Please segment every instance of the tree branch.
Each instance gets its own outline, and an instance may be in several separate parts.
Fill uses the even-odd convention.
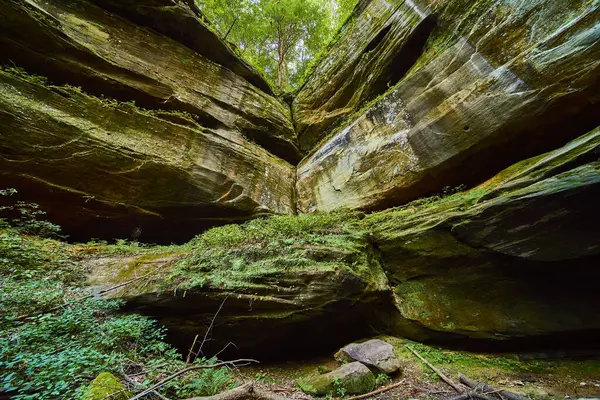
[[[508,391],[495,388],[492,386],[485,383],[481,383],[473,380],[460,373],[458,378],[460,382],[472,389],[476,391],[486,392],[490,393],[492,392],[496,392],[502,397],[506,398],[510,400],[529,400],[528,398]]]
[[[446,383],[459,393],[463,393],[463,390],[458,385],[445,375],[438,369],[430,363],[418,353],[410,347],[406,346],[409,350],[431,369]]]
[[[362,395],[351,397],[344,400],[359,400],[367,398],[386,392],[399,386],[400,386],[405,383],[404,379],[399,382],[379,389]]]
[[[254,386],[254,383],[251,382],[234,389],[213,396],[201,397],[195,397],[186,400],[288,400],[287,398],[280,396]]]
[[[189,367],[176,372],[153,386],[134,396],[128,400],[136,400],[140,399],[148,394],[165,385],[165,384],[183,374],[197,370],[204,369],[217,368],[223,366],[230,365],[236,367],[238,363],[260,363],[256,360],[252,359],[237,359],[239,360],[227,361],[218,363],[210,365],[205,365]]]

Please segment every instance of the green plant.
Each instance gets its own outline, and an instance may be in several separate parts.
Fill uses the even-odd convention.
[[[232,389],[235,385],[232,374],[227,367],[204,369],[189,375],[180,382],[177,386],[177,396],[184,398],[194,396],[212,396],[226,390]],[[196,361],[196,364],[203,365],[210,365],[216,363],[216,358],[207,359],[203,358]]]
[[[78,399],[90,378],[107,371],[119,374],[121,366],[131,361],[142,365],[148,358],[161,357],[178,359],[174,350],[163,341],[164,331],[156,327],[153,321],[144,317],[133,315],[120,315],[116,313],[122,302],[114,300],[106,301],[90,299],[73,307],[69,307],[55,314],[45,314],[34,317],[31,321],[14,328],[2,330],[0,338],[0,370],[9,372],[0,377],[1,386],[16,400],[43,399]]]
[[[78,399],[90,380],[102,372],[111,372],[121,376],[124,368],[131,363],[143,366],[161,362],[177,368],[182,364],[180,357],[173,348],[164,342],[164,330],[149,319],[138,315],[123,315],[118,312],[122,302],[114,300],[105,301],[93,298],[75,302],[89,293],[81,287],[83,280],[83,268],[71,246],[55,240],[24,236],[16,229],[0,223],[0,388],[16,400],[45,399]],[[48,313],[42,312],[63,305],[61,309]]]
[[[0,206],[0,212],[12,214],[12,216],[6,219],[10,221],[11,225],[15,226],[18,231],[24,234],[45,237],[58,237],[61,230],[60,226],[44,220],[38,219],[47,213],[40,209],[39,205],[35,203],[21,201],[17,201],[12,205],[4,206]],[[0,196],[12,196],[18,193],[15,188],[6,189],[0,190]]]
[[[388,384],[392,382],[391,378],[386,374],[384,373],[379,373],[376,377],[376,385],[377,387],[382,386]]]
[[[332,381],[334,389],[334,392],[332,393],[335,397],[339,397],[341,398],[345,396],[346,394],[346,390],[343,386],[343,385],[342,381],[338,378],[337,378]]]

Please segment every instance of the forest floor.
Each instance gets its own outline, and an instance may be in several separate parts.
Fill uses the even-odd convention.
[[[402,364],[402,372],[392,377],[392,381],[383,382],[381,387],[400,382],[404,383],[391,390],[372,397],[379,400],[422,399],[438,400],[451,398],[458,395],[432,371],[414,356],[404,345],[409,345],[450,378],[458,382],[457,376],[460,372],[473,379],[535,399],[563,399],[600,398],[600,360],[546,359],[524,360],[533,354],[524,355],[510,354],[495,355],[448,350],[424,345],[393,337],[383,336],[378,337],[394,345],[395,352]],[[269,365],[265,364],[241,368],[235,372],[237,383],[253,381],[260,383],[263,387],[281,396],[298,399],[312,399],[298,389],[296,382],[302,378],[330,371],[338,367],[338,363],[331,357]],[[545,354],[535,354],[541,358]]]

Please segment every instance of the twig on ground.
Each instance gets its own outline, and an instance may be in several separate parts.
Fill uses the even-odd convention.
[[[288,398],[277,395],[257,387],[255,387],[254,383],[250,382],[239,387],[213,396],[201,397],[195,397],[186,400],[288,400]]]
[[[531,400],[528,398],[512,392],[501,389],[498,389],[492,386],[485,383],[478,382],[471,379],[462,374],[459,374],[459,381],[470,388],[474,390],[479,390],[483,392],[493,393],[497,393],[501,397],[511,400]]]
[[[235,343],[231,342],[229,342],[226,346],[222,347],[224,348],[222,349],[213,356],[216,357],[217,357],[223,352],[231,345],[237,349],[238,351],[239,349]]]
[[[416,356],[432,370],[446,383],[453,388],[456,392],[460,393],[464,393],[464,390],[434,366],[424,358],[417,352],[409,346],[405,346]]]
[[[197,370],[215,368],[228,365],[239,366],[236,364],[245,363],[245,365],[252,363],[260,363],[256,360],[252,359],[239,359],[237,360],[227,361],[214,364],[210,365],[202,365],[185,368],[181,370],[176,372],[153,386],[134,396],[128,400],[136,400],[140,399],[148,394],[165,385],[165,384],[183,374]]]
[[[449,400],[468,400],[472,399],[485,400],[497,400],[493,398],[477,392],[475,391],[470,391],[468,392],[452,398]]]
[[[404,384],[405,380],[404,379],[399,382],[376,390],[362,395],[351,397],[344,400],[359,400],[371,397],[388,391]]]

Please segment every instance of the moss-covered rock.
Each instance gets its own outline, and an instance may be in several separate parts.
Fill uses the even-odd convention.
[[[409,73],[378,99],[345,121],[298,166],[298,208],[304,212],[348,207],[369,210],[379,210],[398,205],[441,190],[444,186],[473,185],[478,184],[519,160],[553,149],[597,126],[599,112],[596,98],[599,91],[600,44],[596,25],[600,8],[597,3],[584,0],[564,2],[520,1],[457,1],[430,2],[427,9],[440,23],[431,34],[424,50]],[[328,104],[328,95],[301,111],[295,110],[295,116],[319,114],[321,104]],[[322,63],[323,67],[337,68],[335,50]],[[307,88],[325,78],[317,74],[308,82]],[[369,6],[391,2],[375,0]],[[370,15],[367,7],[363,12],[365,21]],[[345,116],[358,109],[344,110]],[[359,82],[370,82],[368,75]],[[405,25],[394,22],[392,28]]]
[[[226,50],[226,45],[184,5],[175,0],[123,2],[105,0],[65,2],[57,0],[24,2],[12,0],[6,3],[0,18],[0,63],[20,66],[31,72],[48,77],[54,82],[82,87],[86,92],[127,101],[134,101],[145,108],[185,111],[193,114],[205,127],[226,131],[231,136],[244,136],[257,142],[281,157],[295,163],[299,158],[289,106],[249,82],[255,82],[264,88],[265,83],[247,68],[242,61]]]
[[[132,237],[144,241],[169,243],[178,240],[187,240],[205,228],[266,213],[289,214],[294,212],[293,182],[294,171],[292,166],[229,130],[206,128],[184,114],[151,112],[131,105],[98,99],[72,87],[49,86],[41,79],[13,71],[0,71],[0,124],[2,128],[0,176],[4,186],[18,188],[20,200],[37,202],[48,214],[48,219],[62,226],[72,239]]]
[[[265,79],[250,65],[238,56],[234,52],[215,32],[216,28],[210,25],[206,16],[193,0],[182,1],[166,0],[89,0],[93,3],[115,14],[123,17],[138,25],[150,28],[190,48],[199,54],[241,76],[266,93],[272,95],[273,91]]]
[[[503,341],[520,339],[522,345],[543,347],[568,335],[587,339],[600,327],[600,320],[594,306],[600,299],[593,283],[599,278],[596,266],[600,252],[600,231],[594,218],[600,186],[600,163],[596,161],[600,142],[600,130],[597,129],[555,151],[515,165],[480,187],[448,197],[416,202],[400,208],[368,216],[365,221],[372,231],[382,255],[384,267],[394,288],[395,302],[399,312],[395,329],[402,334],[419,340],[432,339],[459,340],[467,338]]]
[[[342,397],[347,394],[363,394],[372,391],[376,385],[376,380],[374,374],[363,364],[359,362],[354,362],[346,364],[331,372],[313,377],[307,378],[299,381],[298,385],[305,393],[317,396],[322,396],[331,395],[337,397]]]
[[[204,332],[224,300],[224,306],[216,317],[211,340],[205,347],[207,352],[218,351],[232,341],[244,355],[254,355],[263,359],[303,355],[316,351],[328,351],[371,332],[372,328],[380,326],[381,317],[389,312],[389,286],[367,233],[357,228],[358,219],[352,213],[275,217],[268,220],[255,220],[244,226],[232,225],[213,229],[187,245],[169,249],[170,253],[131,255],[93,259],[89,265],[89,284],[102,289],[151,273],[150,277],[126,286],[109,295],[128,300],[127,309],[156,317],[169,331],[170,339],[185,348],[189,346],[195,335]]]
[[[81,398],[83,400],[104,400],[108,398],[119,400],[126,400],[133,396],[125,387],[121,381],[112,374],[108,372],[103,372],[91,382]]]

